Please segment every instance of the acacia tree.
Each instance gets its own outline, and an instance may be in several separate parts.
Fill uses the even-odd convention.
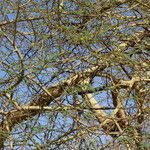
[[[137,149],[141,150],[148,149],[148,144],[149,140],[148,136],[149,98],[149,91],[150,73],[149,69],[150,31],[150,8],[147,4],[149,0],[64,0],[6,0],[0,2],[0,61],[0,149],[20,149],[24,148],[29,149],[62,149],[90,149],[126,149],[131,150]]]

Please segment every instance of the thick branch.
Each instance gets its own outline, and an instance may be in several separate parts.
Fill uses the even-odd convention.
[[[30,102],[29,106],[46,106],[50,104],[53,100],[62,95],[66,88],[74,86],[80,83],[81,81],[90,76],[96,71],[103,71],[101,70],[105,69],[106,65],[101,65],[101,67],[97,67],[97,66],[84,71],[83,73],[76,74],[72,76],[68,79],[52,87],[48,88],[48,93],[43,93],[38,95],[37,98],[32,100],[32,102]],[[34,109],[35,110],[13,110],[7,113],[6,117],[5,115],[5,120],[1,123],[0,128],[0,135],[1,133],[0,140],[0,148],[4,147],[3,146],[4,141],[7,139],[9,131],[10,133],[11,131],[15,125],[31,118],[37,114],[39,113],[39,111]],[[5,134],[6,133],[8,134]]]

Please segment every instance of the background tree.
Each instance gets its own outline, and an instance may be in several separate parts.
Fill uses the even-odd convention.
[[[52,150],[57,149],[84,149],[94,150],[99,149],[126,149],[130,150],[138,149],[140,150],[149,149],[149,130],[148,126],[149,122],[149,92],[150,72],[149,68],[150,64],[149,60],[150,40],[150,8],[147,0],[56,0],[6,0],[0,2],[0,69],[0,149],[48,149]]]

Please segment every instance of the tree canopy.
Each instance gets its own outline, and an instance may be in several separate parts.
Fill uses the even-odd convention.
[[[150,148],[149,143],[149,119],[150,115],[149,104],[150,62],[150,7],[147,0],[1,0],[0,3],[0,149],[13,149],[62,150],[89,150],[108,149],[147,150]]]

